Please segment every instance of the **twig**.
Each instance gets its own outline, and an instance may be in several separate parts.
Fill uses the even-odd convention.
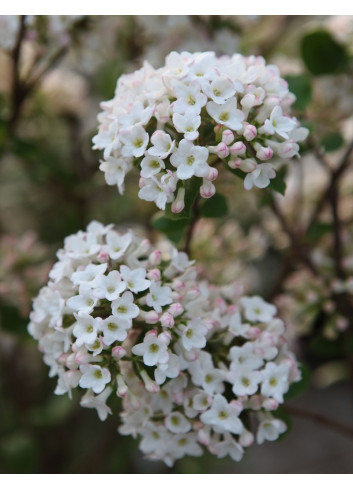
[[[328,428],[341,434],[353,439],[353,427],[348,427],[336,421],[321,415],[303,410],[303,409],[291,406],[285,406],[287,413],[313,421],[319,423]]]

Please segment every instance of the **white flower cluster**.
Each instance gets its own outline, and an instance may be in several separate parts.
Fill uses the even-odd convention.
[[[181,52],[172,52],[166,58],[165,66],[155,70],[147,61],[139,71],[119,77],[114,98],[101,104],[103,111],[98,115],[99,133],[93,137],[94,149],[104,150],[104,158],[100,166],[109,185],[117,185],[119,192],[123,194],[125,174],[135,165],[140,169],[140,189],[138,194],[141,199],[154,202],[163,211],[170,202],[173,213],[181,212],[185,205],[184,198],[191,179],[199,178],[201,197],[208,198],[215,194],[214,180],[218,177],[217,165],[222,164],[245,174],[244,187],[248,190],[255,186],[262,188],[267,187],[276,174],[271,161],[275,157],[287,159],[299,154],[299,142],[308,136],[308,130],[299,126],[298,120],[287,115],[296,96],[289,92],[287,82],[280,77],[278,68],[273,65],[267,65],[262,57],[236,55],[218,57],[212,52],[197,53]]]
[[[66,238],[64,248],[57,253],[58,261],[50,271],[50,280],[34,301],[28,331],[38,342],[51,376],[59,376],[55,394],[71,394],[71,389],[82,388],[81,406],[96,409],[102,422],[112,412],[107,400],[113,395],[123,398],[123,407],[121,433],[141,437],[140,449],[151,459],[162,459],[168,466],[184,455],[200,456],[204,447],[220,458],[229,455],[235,460],[240,460],[244,449],[254,441],[275,440],[286,428],[284,422],[276,417],[275,411],[292,383],[301,378],[294,355],[287,350],[283,322],[275,317],[277,308],[258,297],[242,297],[235,287],[214,287],[200,280],[196,270],[186,254],[171,247],[169,256],[165,257],[146,240],[139,238],[131,231],[121,233],[94,221],[86,229]]]

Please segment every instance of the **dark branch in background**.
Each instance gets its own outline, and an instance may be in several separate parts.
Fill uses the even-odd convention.
[[[327,428],[337,432],[349,438],[353,439],[353,427],[348,427],[336,421],[316,413],[309,412],[300,408],[292,406],[287,405],[285,408],[286,412],[291,415],[300,417],[319,423]]]

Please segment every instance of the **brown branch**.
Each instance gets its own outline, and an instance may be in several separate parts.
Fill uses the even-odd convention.
[[[353,427],[348,427],[336,421],[316,413],[309,412],[300,408],[295,407],[291,406],[285,406],[286,412],[292,415],[304,418],[319,423],[327,428],[337,432],[350,438],[353,439]]]
[[[315,224],[322,210],[325,205],[329,200],[332,192],[336,186],[340,178],[344,173],[348,167],[350,163],[350,159],[353,149],[353,140],[347,148],[337,168],[331,171],[331,177],[329,182],[327,186],[321,195],[320,199],[319,199],[310,219],[307,227],[307,231]]]

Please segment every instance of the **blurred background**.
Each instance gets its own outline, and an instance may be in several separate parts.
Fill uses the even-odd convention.
[[[334,263],[336,237],[332,212],[323,205],[311,226],[305,227],[353,138],[353,16],[140,16],[0,16],[0,473],[351,473],[353,468],[353,345],[351,325],[333,303],[330,292],[337,278]],[[287,324],[288,339],[309,373],[305,391],[297,398],[288,402],[292,409],[289,433],[280,441],[248,449],[241,463],[211,457],[185,458],[169,469],[161,463],[144,461],[136,440],[118,435],[119,418],[115,414],[102,423],[94,411],[80,408],[78,396],[54,396],[56,380],[48,378],[48,369],[26,329],[32,300],[47,281],[47,275],[66,236],[86,227],[92,219],[141,230],[156,242],[161,230],[178,245],[183,242],[185,230],[156,223],[156,206],[137,199],[137,174],[130,172],[124,197],[105,183],[103,173],[98,170],[100,153],[91,149],[101,101],[112,99],[118,76],[138,69],[146,59],[157,69],[170,51],[214,51],[218,54],[263,55],[268,63],[277,65],[297,98],[293,112],[312,132],[301,151],[302,158],[293,160],[286,170],[286,196],[280,187],[276,203],[290,230],[308,230],[301,243],[321,272],[321,279],[314,278],[293,253],[293,243],[284,222],[258,191],[245,192],[242,180],[224,175],[217,180],[217,188],[227,199],[227,216],[199,220],[191,247],[192,257],[197,259],[204,276],[220,284],[238,279],[251,294],[260,293],[277,304]],[[353,199],[352,170],[347,168],[339,187],[340,241],[347,281],[353,276]]]

